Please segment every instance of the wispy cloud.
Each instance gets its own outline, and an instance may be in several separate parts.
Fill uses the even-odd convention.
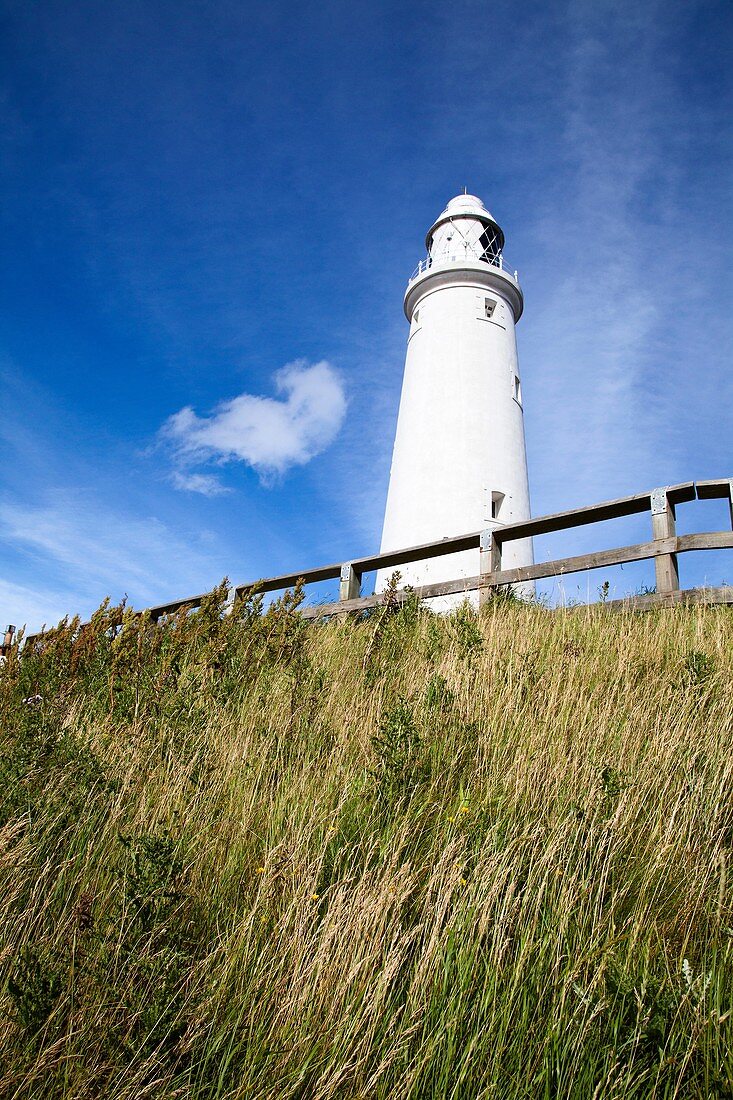
[[[209,497],[219,496],[231,491],[214,476],[200,473],[190,473],[180,470],[174,470],[171,479],[174,486],[178,489],[185,491],[194,492]]]
[[[31,628],[56,621],[62,614],[88,614],[107,594],[115,601],[127,595],[138,608],[196,592],[216,584],[226,570],[215,545],[193,545],[155,517],[139,518],[124,512],[114,512],[78,494],[68,494],[52,504],[39,505],[5,502],[0,505],[0,534],[6,547],[25,554],[28,564],[25,574],[45,576],[44,587],[38,588],[30,581],[0,586],[1,615],[20,624],[26,621]]]
[[[661,4],[623,6],[624,20],[610,18],[619,8],[606,2],[568,5],[568,42],[564,79],[557,105],[564,124],[561,140],[564,170],[549,186],[545,209],[535,224],[540,250],[534,261],[535,295],[522,329],[525,365],[531,372],[527,389],[529,442],[535,486],[540,486],[544,508],[644,488],[649,479],[673,480],[675,459],[664,387],[655,360],[663,324],[672,316],[676,274],[669,261],[678,238],[671,227],[684,220],[666,154],[670,141],[681,141],[685,120],[662,61],[670,56]],[[669,368],[665,365],[665,384],[670,386]]]
[[[262,481],[267,484],[293,466],[304,465],[330,445],[340,430],[346,410],[346,398],[342,381],[332,366],[326,360],[310,365],[303,359],[288,364],[274,375],[277,398],[242,394],[217,406],[209,417],[199,417],[191,407],[185,407],[168,419],[161,430],[161,438],[172,447],[176,466],[173,482],[177,487],[211,495],[223,489],[215,477],[189,472],[192,466],[209,461],[219,463],[241,461],[257,471]]]
[[[30,587],[0,579],[0,631],[10,624],[20,627],[27,624],[30,630],[37,630],[45,626],[55,625],[66,615],[75,610],[77,594],[72,591]]]

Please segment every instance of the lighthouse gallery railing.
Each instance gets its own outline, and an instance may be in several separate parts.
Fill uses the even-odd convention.
[[[408,285],[413,282],[416,278],[434,266],[439,266],[444,263],[455,263],[465,260],[475,262],[481,262],[496,268],[509,277],[518,284],[518,272],[505,266],[505,262],[502,254],[491,258],[481,255],[471,255],[467,253],[463,255],[454,254],[446,255],[441,255],[435,258],[429,256],[419,262],[408,281]]]

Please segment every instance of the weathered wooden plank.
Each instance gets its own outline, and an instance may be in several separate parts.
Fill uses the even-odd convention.
[[[480,531],[419,545],[396,551],[382,553],[354,559],[350,563],[355,572],[358,576],[380,569],[388,569],[416,561],[420,561],[466,550],[478,548]],[[292,587],[300,581],[305,585],[335,579],[340,579],[342,563],[332,563],[324,566],[276,576],[238,585],[236,591],[239,597],[254,588],[264,593]]]
[[[689,481],[683,483],[667,486],[667,492],[670,499],[673,504],[677,504],[692,501],[696,499],[695,481]]]
[[[353,612],[363,611],[382,606],[384,602],[384,593],[379,593],[366,597],[361,597],[354,599],[307,606],[300,609],[300,613],[304,619],[315,619],[332,615],[341,615]],[[395,594],[396,602],[400,604],[407,601],[410,594],[402,590]]]
[[[733,530],[733,479],[729,479],[711,480],[697,482],[697,494],[700,499],[722,499],[727,500],[731,526]]]
[[[733,532],[721,531],[723,532],[706,532],[683,535],[677,538],[678,552],[685,552],[705,550],[717,550],[733,548]]]
[[[472,549],[478,549],[481,532],[476,531],[461,536],[449,537],[437,541],[400,550],[381,553],[351,561],[354,567],[360,574],[377,570],[396,568],[402,565]]]
[[[300,582],[304,584],[316,583],[327,580],[340,579],[341,563],[333,563],[328,565],[263,579],[238,585],[235,589],[238,599],[255,589],[259,592],[266,593],[294,587]]]
[[[204,593],[197,595],[149,608],[147,612],[152,620],[156,621],[165,615],[173,614],[185,607],[192,609],[197,609],[209,593]]]
[[[695,482],[698,499],[713,499],[717,498],[728,499],[730,495],[731,487],[733,484],[733,478],[705,480]]]
[[[644,543],[571,557],[500,572],[492,575],[490,583],[495,584],[515,583],[562,575],[665,555],[701,550],[733,548],[733,532],[708,532],[679,536],[673,536]]]
[[[492,585],[517,583],[551,577],[562,576],[591,569],[601,568],[654,557],[658,554],[675,552],[677,548],[676,538],[666,540],[654,541],[555,560],[548,562],[502,571],[491,576],[490,581]]]
[[[729,586],[720,587],[705,587],[697,589],[679,590],[664,595],[653,593],[642,596],[632,596],[593,605],[605,609],[614,610],[629,609],[641,611],[661,607],[684,606],[701,604],[720,605],[733,605],[733,587]]]
[[[422,599],[445,595],[465,593],[486,588],[572,574],[578,572],[683,552],[711,549],[733,548],[733,532],[708,532],[656,540],[644,543],[555,560],[524,567],[451,580],[414,588],[413,593]],[[355,611],[379,606],[382,601],[381,594],[337,603],[330,603],[304,609],[303,614],[310,618],[341,612]],[[410,595],[402,590],[396,594],[401,602]]]
[[[472,576],[399,590],[392,597],[400,604],[416,595],[421,600],[440,596],[466,593],[466,595],[480,587],[482,576]],[[307,618],[316,618],[329,615],[365,610],[383,605],[384,601],[384,593],[377,593],[371,596],[310,606],[302,609],[302,614]]]
[[[651,502],[651,491],[619,498],[580,508],[534,518],[497,529],[497,538],[502,542],[540,535],[640,513],[649,510]],[[695,482],[686,482],[667,488],[672,503],[679,503],[695,499]]]
[[[644,596],[633,596],[591,605],[575,605],[570,608],[560,608],[559,610],[575,611],[585,609],[590,606],[613,610],[630,609],[641,611],[658,607],[701,604],[720,605],[733,605],[733,586],[722,586],[697,589],[679,590],[665,594],[652,593]],[[306,619],[317,619],[326,616],[360,611],[381,606],[384,601],[383,593],[345,603],[332,603],[305,608],[301,613]],[[402,591],[396,593],[394,598],[401,604],[409,598],[410,593]],[[421,592],[416,593],[423,598],[428,598]]]
[[[653,557],[658,553],[669,553],[676,548],[676,538],[661,544],[652,542],[568,558],[487,574],[482,574],[416,587],[411,591],[421,599],[471,592],[486,587],[493,587],[549,577],[559,576],[600,567]],[[381,595],[321,605],[317,607],[304,609],[303,613],[310,617],[339,612],[354,611],[376,606],[382,602]],[[398,593],[400,600],[407,598],[404,590]]]

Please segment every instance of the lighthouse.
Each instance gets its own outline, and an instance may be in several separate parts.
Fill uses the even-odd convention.
[[[478,197],[464,193],[452,199],[427,232],[427,255],[410,278],[404,297],[404,309],[410,328],[381,545],[383,553],[472,532],[492,530],[530,517],[530,505],[523,417],[523,397],[514,329],[523,312],[523,295],[516,272],[507,269],[503,254],[505,234]],[[417,586],[479,574],[479,549],[402,566],[400,584]],[[508,541],[503,548],[502,568],[533,564],[531,540]],[[455,596],[432,601],[435,609],[449,609],[463,599]],[[377,576],[377,591],[386,587],[387,570]]]

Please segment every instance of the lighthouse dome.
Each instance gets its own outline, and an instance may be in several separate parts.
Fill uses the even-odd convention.
[[[479,197],[466,193],[453,197],[428,231],[426,238],[427,249],[433,259],[454,253],[458,240],[465,243],[464,251],[475,258],[492,262],[500,253],[504,245],[504,235],[500,227]]]
[[[457,216],[476,215],[486,217],[493,219],[491,215],[480,198],[474,195],[463,193],[453,198],[449,201],[440,217],[449,216]]]

